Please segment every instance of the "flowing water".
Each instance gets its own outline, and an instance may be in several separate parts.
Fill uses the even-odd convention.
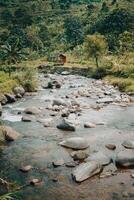
[[[26,186],[18,193],[23,200],[86,200],[116,200],[129,199],[134,200],[134,180],[130,176],[134,171],[133,169],[120,170],[113,176],[102,178],[96,176],[85,181],[80,184],[76,183],[72,180],[71,173],[73,169],[65,166],[54,168],[52,164],[54,160],[64,159],[65,162],[73,161],[70,155],[71,150],[62,147],[57,144],[67,137],[78,136],[86,137],[90,144],[90,153],[97,151],[105,152],[106,154],[114,157],[118,152],[124,148],[121,144],[125,139],[134,140],[134,104],[129,104],[124,107],[118,104],[112,103],[102,107],[101,109],[96,109],[90,108],[96,105],[96,101],[98,98],[98,92],[102,89],[102,85],[96,84],[96,87],[91,84],[95,81],[80,76],[70,75],[66,76],[56,75],[52,75],[52,79],[57,79],[63,82],[61,89],[44,89],[40,86],[36,96],[27,96],[13,104],[9,104],[4,107],[2,119],[5,124],[9,125],[22,134],[22,137],[16,141],[8,144],[7,146],[0,155],[0,177],[5,179],[11,182],[15,182],[20,185],[24,185],[29,182],[32,178],[36,178],[41,179],[43,183],[38,186]],[[57,112],[56,116],[50,116],[53,111],[46,108],[51,105],[52,98],[58,98],[68,96],[73,99],[79,89],[88,88],[92,86],[89,98],[83,95],[76,97],[78,102],[81,104],[81,115],[77,115],[77,119],[80,123],[75,132],[70,132],[58,130],[56,126],[61,121],[60,112]],[[24,114],[23,111],[26,107],[36,106],[42,110],[42,114],[38,116],[32,116],[32,122],[22,122],[21,119]],[[83,128],[83,124],[88,121],[96,123],[104,121],[106,125],[99,125],[94,128],[89,129]],[[37,119],[44,119],[53,118],[52,126],[48,127],[44,127]],[[29,173],[23,173],[18,169],[23,165],[30,165],[34,167]],[[110,143],[115,144],[117,148],[113,151],[108,150],[105,145]],[[49,78],[45,78],[40,74],[40,81],[41,85],[45,85]],[[127,191],[128,195],[127,197],[123,197],[123,191]]]

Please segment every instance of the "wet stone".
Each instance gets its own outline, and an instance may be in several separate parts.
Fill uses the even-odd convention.
[[[82,160],[86,159],[89,155],[88,153],[80,150],[78,151],[74,151],[71,153],[71,157],[75,160]]]
[[[105,145],[106,148],[110,150],[115,150],[116,149],[116,145],[112,144],[109,144]]]
[[[31,122],[33,120],[29,117],[25,116],[23,116],[21,120],[24,122]]]
[[[90,161],[92,162],[89,162],[81,164],[75,169],[74,170],[72,174],[73,179],[77,182],[81,182],[101,172],[102,168],[101,165],[94,161]]]
[[[96,126],[94,123],[86,122],[84,125],[85,128],[95,128]]]
[[[76,167],[77,163],[72,161],[73,162],[69,162],[65,163],[66,167],[70,167],[71,168]]]
[[[127,140],[123,142],[122,145],[126,148],[130,149],[134,149],[134,141],[129,141]]]
[[[116,156],[116,157],[115,161],[117,166],[124,167],[129,167],[127,168],[132,167],[134,166],[134,150],[132,149],[127,149],[123,151],[120,151]]]
[[[40,180],[36,178],[35,178],[31,180],[30,179],[30,184],[34,186],[37,186],[42,184],[43,183],[42,180]]]
[[[59,160],[57,160],[52,163],[54,167],[58,167],[64,165],[64,163],[65,163],[63,159]]]
[[[25,173],[25,172],[29,172],[32,168],[32,166],[31,165],[28,165],[21,167],[20,170],[21,171]]]
[[[70,138],[69,138],[59,143],[61,146],[67,147],[73,149],[79,150],[88,148],[89,147],[89,143],[88,142],[85,138],[79,137],[72,137]]]

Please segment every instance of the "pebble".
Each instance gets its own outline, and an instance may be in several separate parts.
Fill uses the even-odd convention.
[[[41,185],[42,184],[42,180],[40,180],[36,178],[35,178],[31,180],[30,179],[30,184],[34,186]]]
[[[57,160],[52,163],[54,167],[58,167],[64,165],[65,161],[64,163],[64,160],[60,159],[62,160]]]
[[[28,166],[24,166],[20,168],[20,171],[25,172],[27,172],[31,170],[32,168],[32,166],[30,165],[26,165]]]

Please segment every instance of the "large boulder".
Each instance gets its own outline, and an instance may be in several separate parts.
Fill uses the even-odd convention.
[[[39,111],[41,110],[35,107],[31,107],[27,108],[23,111],[27,114],[35,115],[40,114],[41,111]]]
[[[14,94],[16,95],[20,94],[22,97],[24,95],[25,91],[23,87],[21,86],[17,86],[19,87],[14,87],[13,90]]]
[[[79,165],[73,172],[72,174],[73,178],[76,182],[81,182],[101,172],[102,168],[102,166],[96,162],[95,161],[91,161],[91,162],[84,163]]]
[[[13,141],[17,139],[18,139],[18,138],[20,135],[21,134],[17,132],[12,128],[8,126],[0,126],[0,135],[2,138],[3,136],[5,140],[8,141]]]
[[[89,143],[88,142],[85,138],[79,137],[72,137],[70,138],[69,138],[59,143],[61,146],[67,147],[73,149],[79,150],[88,148],[89,147]]]
[[[10,94],[5,94],[5,96],[7,99],[7,103],[12,103],[16,102],[16,99],[14,95]]]
[[[61,123],[58,125],[57,124],[57,128],[62,130],[69,131],[75,131],[76,129],[75,124],[69,120],[65,119],[63,119]]]
[[[119,152],[116,157],[115,162],[117,166],[124,167],[134,167],[134,150],[132,149],[127,149],[123,151],[121,151]]]

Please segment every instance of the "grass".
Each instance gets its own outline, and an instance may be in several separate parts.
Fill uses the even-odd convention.
[[[128,52],[123,55],[110,55],[104,56],[100,59],[99,63],[101,67],[101,74],[98,74],[103,77],[103,72],[105,72],[105,74],[104,79],[109,81],[112,84],[118,86],[121,91],[126,92],[134,92],[134,52]],[[29,72],[24,74],[23,72],[19,72],[17,75],[17,79],[13,73],[11,77],[9,77],[7,73],[1,72],[0,73],[0,93],[12,92],[12,88],[17,84],[24,86],[24,88],[28,87],[28,91],[34,91],[34,89],[37,85],[37,82],[35,81],[34,72],[33,73],[29,79]],[[89,75],[93,76],[92,75],[92,74],[96,69],[95,61],[91,57],[88,61],[83,55],[84,55],[82,51],[81,52],[81,47],[77,47],[79,48],[74,50],[73,52],[68,52],[66,53],[67,59],[67,63],[63,66],[67,67],[80,68],[89,68]],[[25,70],[27,68],[33,71],[40,65],[44,64],[47,65],[52,65],[56,63],[52,62],[48,62],[46,57],[39,58],[41,59],[23,61],[23,62],[17,65],[19,67],[25,66]],[[95,73],[93,74],[95,78]]]

